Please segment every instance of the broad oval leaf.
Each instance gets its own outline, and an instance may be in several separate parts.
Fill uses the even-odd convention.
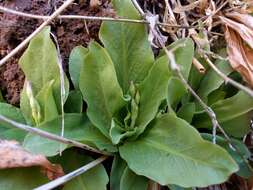
[[[92,123],[107,137],[109,137],[109,131],[112,119],[114,114],[120,110],[125,104],[122,91],[118,83],[116,75],[113,64],[110,57],[104,48],[102,48],[97,42],[92,42],[89,46],[89,52],[86,56],[81,72],[80,79],[80,89],[83,95],[84,100],[87,102],[88,106],[87,114]]]
[[[111,57],[114,64],[120,86],[122,87],[124,93],[127,93],[131,81],[133,81],[135,84],[141,82],[145,78],[148,73],[154,62],[154,58],[153,54],[148,38],[146,28],[143,24],[116,23],[108,22],[103,22],[99,34],[100,38],[108,52]],[[135,8],[130,1],[114,0],[113,3],[118,15],[125,18],[136,19],[140,19],[140,16]]]
[[[232,138],[231,141],[234,147],[236,147],[236,150],[233,149],[224,138],[217,135],[216,138],[216,143],[220,146],[227,150],[227,151],[237,163],[239,165],[240,169],[236,174],[242,177],[247,178],[251,177],[253,175],[253,171],[249,167],[247,163],[245,163],[244,159],[246,160],[250,158],[251,156],[251,154],[246,145],[242,142],[238,140]],[[200,135],[207,140],[212,141],[213,135],[204,133]]]
[[[27,80],[31,82],[35,97],[43,86],[47,84],[50,81],[54,80],[55,82],[53,86],[53,90],[57,103],[60,108],[60,73],[58,63],[57,65],[58,60],[58,56],[56,48],[53,42],[50,37],[50,27],[46,27],[46,28],[42,30],[39,34],[32,39],[27,49],[19,60],[19,64],[21,68],[25,74]],[[68,92],[68,82],[66,78],[65,83],[65,87]]]
[[[245,135],[250,129],[250,122],[252,115],[251,113],[253,109],[253,98],[241,91],[235,95],[229,98],[222,100],[219,101],[212,105],[211,107],[215,113],[220,124],[224,129],[227,132],[231,135],[235,136],[236,137],[241,137]],[[208,115],[204,112],[197,114],[194,116],[193,125],[198,128],[211,128],[212,124]]]
[[[58,55],[57,50],[53,42],[50,37],[50,27],[45,27],[42,31],[31,40],[28,47],[20,59],[19,64],[21,68],[25,74],[26,80],[30,82],[34,97],[36,97],[41,90],[51,81],[55,81],[52,87],[53,98],[54,97],[58,112],[62,111],[61,110],[61,93],[60,70],[58,64]],[[21,109],[28,123],[33,125],[34,123],[31,117],[31,110],[29,103],[27,95],[24,89],[21,94],[21,98],[20,103]],[[67,97],[69,88],[69,84],[66,75],[64,75],[65,83],[64,81],[65,89],[66,93],[65,94],[64,101]],[[45,105],[40,105],[43,107]]]
[[[161,58],[156,61],[154,65],[150,71],[148,76],[145,79],[138,87],[138,89],[140,93],[140,101],[138,115],[135,125],[138,128],[139,134],[142,133],[151,120],[153,120],[158,112],[158,109],[161,103],[166,97],[168,89],[168,81],[171,75],[171,73],[169,72],[167,59]]]
[[[110,152],[115,152],[117,149],[112,145],[110,141],[101,134],[98,129],[93,126],[85,115],[81,114],[65,114],[65,128],[64,137],[73,140],[82,142],[94,147],[96,147],[102,150],[106,150]],[[33,153],[38,154],[42,154],[46,156],[53,156],[59,154],[59,151],[68,148],[68,146],[64,144],[59,143],[55,141],[44,138],[36,135],[28,134],[25,139],[23,145],[27,150]],[[61,121],[62,117],[60,116],[53,120],[41,124],[38,128],[56,135],[61,135]]]
[[[79,82],[81,67],[83,65],[85,56],[88,52],[88,49],[83,47],[84,46],[77,46],[71,51],[69,61],[69,71],[72,82],[76,90],[80,89],[79,88]]]
[[[204,187],[209,185],[221,183],[227,180],[230,175],[238,170],[238,166],[226,151],[218,146],[202,139],[198,132],[185,121],[172,115],[164,115],[159,118],[152,124],[152,128],[148,131],[146,135],[136,141],[126,143],[119,148],[121,157],[127,162],[129,167],[136,173],[139,175],[143,175],[163,185],[173,184],[185,187]]]

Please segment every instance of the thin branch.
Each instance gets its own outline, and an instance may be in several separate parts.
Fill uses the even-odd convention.
[[[78,15],[60,15],[54,18],[59,19],[79,19],[83,20],[100,21],[107,21],[120,22],[124,22],[140,24],[150,24],[149,22],[145,20],[131,19],[122,18],[104,17],[88,16]],[[0,7],[0,11],[3,12],[12,14],[20,16],[34,19],[45,20],[49,18],[51,16],[38,15],[26,13],[18,11],[1,6]],[[155,24],[162,26],[180,28],[194,28],[190,26],[177,25],[173,25],[165,23],[158,22]]]
[[[46,184],[34,189],[35,190],[50,190],[55,188],[61,185],[62,185],[67,182],[80,175],[93,168],[99,164],[101,163],[108,158],[107,156],[103,156],[99,158],[80,168],[68,174]]]
[[[12,57],[15,55],[28,44],[33,37],[34,37],[47,25],[63,11],[72,3],[75,1],[73,0],[66,0],[66,2],[65,2],[50,16],[29,36],[23,41],[14,49],[2,59],[0,61],[0,66],[1,66]]]
[[[49,133],[45,131],[23,124],[16,122],[10,119],[5,117],[2,115],[0,115],[0,121],[7,123],[16,128],[29,132],[33,134],[38,135],[45,138],[55,141],[72,146],[80,148],[93,152],[105,155],[109,155],[108,153],[101,151],[98,150],[85,144],[72,140],[58,136],[54,134]]]
[[[243,91],[252,97],[253,97],[253,91],[249,88],[235,81],[227,76],[216,67],[205,53],[201,53],[201,54],[203,57],[207,62],[210,67],[226,82],[229,83],[238,89]]]
[[[206,71],[205,67],[194,57],[192,62],[194,67],[198,70],[199,73],[204,74]]]

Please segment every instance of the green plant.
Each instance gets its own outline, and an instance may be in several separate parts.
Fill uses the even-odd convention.
[[[100,36],[103,46],[95,42],[91,42],[88,49],[78,46],[71,52],[69,68],[72,82],[75,88],[64,97],[65,105],[65,137],[87,144],[114,156],[110,178],[110,185],[112,189],[147,189],[149,178],[162,185],[174,184],[183,187],[202,187],[223,182],[227,180],[229,176],[239,170],[238,175],[245,177],[251,176],[251,171],[240,156],[230,148],[222,137],[217,136],[217,144],[211,143],[212,137],[208,134],[200,134],[196,128],[204,128],[208,131],[212,130],[212,124],[206,113],[187,91],[182,83],[175,73],[169,69],[167,56],[162,52],[155,60],[144,25],[104,22],[100,30]],[[20,61],[20,65],[26,76],[26,81],[21,97],[21,109],[0,102],[0,114],[21,123],[26,123],[48,132],[59,135],[62,118],[60,99],[60,73],[57,64],[58,58],[57,51],[50,37],[50,28],[46,28],[38,36],[33,39]],[[229,135],[239,138],[245,135],[249,130],[250,115],[253,109],[253,100],[247,95],[240,91],[234,91],[232,95],[221,79],[216,77],[211,69],[206,75],[199,74],[191,65],[194,54],[194,43],[187,37],[172,44],[167,48],[174,49],[175,58],[181,69],[184,77],[194,88],[208,105],[214,110],[221,125]],[[48,139],[18,131],[1,122],[1,138],[19,140],[28,151],[45,155],[52,158],[55,162],[62,163],[66,172],[71,171],[93,159],[85,155],[81,156],[73,150],[65,150],[70,147]],[[102,165],[99,166],[68,183],[63,189],[105,189],[109,179]],[[138,13],[129,1],[113,0],[118,15],[126,18],[139,19]],[[246,159],[250,156],[246,147],[239,141],[234,139],[233,143],[240,150],[240,154]],[[231,68],[227,66],[225,62],[217,61],[216,65],[228,75],[232,73]],[[82,97],[87,104],[87,112],[82,113],[83,104]],[[12,182],[20,185],[20,177],[24,180],[26,176],[20,176]],[[0,184],[5,182],[8,178],[3,175],[0,179]],[[65,76],[65,89],[68,93],[68,81]],[[6,173],[16,176],[21,174],[15,174],[8,170]],[[27,189],[28,187],[19,185],[19,189]],[[61,150],[64,150],[62,157],[58,156]]]

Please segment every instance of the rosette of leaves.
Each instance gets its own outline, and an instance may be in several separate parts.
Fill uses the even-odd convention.
[[[244,160],[234,152],[222,137],[217,136],[217,144],[211,144],[212,137],[208,134],[201,134],[195,129],[204,128],[208,132],[212,130],[212,124],[204,111],[188,92],[175,73],[169,69],[167,56],[162,52],[155,60],[148,38],[146,28],[142,24],[103,22],[100,31],[100,38],[102,45],[92,41],[87,49],[81,46],[74,48],[70,55],[69,70],[74,89],[69,92],[65,98],[65,128],[64,137],[85,143],[114,156],[110,177],[110,183],[111,189],[124,190],[147,190],[148,182],[152,180],[162,185],[177,185],[183,187],[201,187],[224,182],[235,172],[244,177],[252,176],[250,169],[245,165]],[[21,96],[21,109],[0,102],[0,113],[18,122],[32,125],[48,132],[59,135],[61,131],[60,86],[60,73],[57,64],[58,58],[57,51],[50,37],[50,29],[46,28],[36,37],[32,41],[20,61],[21,67],[25,73],[27,81]],[[249,132],[250,117],[253,107],[253,100],[244,93],[226,86],[221,78],[217,77],[212,70],[208,70],[206,75],[201,75],[191,66],[194,53],[194,45],[191,39],[186,38],[179,40],[167,47],[174,51],[176,63],[180,66],[183,76],[193,87],[204,101],[216,112],[218,120],[227,133],[235,138],[240,138]],[[31,134],[27,134],[11,128],[4,123],[0,123],[1,138],[17,139],[22,142],[25,148],[31,152],[43,154],[63,164],[65,172],[70,172],[93,159],[71,150],[66,150],[69,146]],[[109,180],[103,165],[99,166],[76,178],[64,186],[64,190],[76,188],[88,190],[105,189]],[[125,18],[140,19],[140,16],[130,1],[113,0],[113,3],[118,15]],[[27,180],[29,175],[21,176],[22,170],[13,172],[7,170],[6,175],[0,176],[0,183],[7,189],[6,176],[10,176],[14,179],[11,185],[15,184],[17,189],[28,189],[21,181]],[[248,149],[239,141],[233,138],[233,142],[245,159],[251,157]],[[217,61],[216,65],[227,75],[236,75],[225,61]],[[83,113],[83,99],[87,105],[87,111]],[[60,150],[64,151],[63,156],[59,157]],[[68,84],[65,89],[68,93]],[[40,184],[36,182],[33,187]]]
[[[111,189],[147,189],[149,178],[163,185],[174,184],[184,187],[201,187],[226,181],[230,175],[238,170],[238,166],[232,158],[224,149],[201,138],[200,134],[186,121],[178,117],[172,107],[173,102],[179,101],[188,92],[181,85],[179,80],[168,67],[168,59],[164,54],[155,60],[148,39],[144,25],[104,22],[100,30],[100,38],[104,47],[95,42],[91,42],[86,52],[81,67],[79,88],[87,105],[87,115],[96,128],[117,148],[111,174]],[[188,78],[194,53],[194,45],[190,39],[182,39],[172,46],[181,46],[176,51],[177,63],[181,66],[184,77]],[[119,16],[136,19],[140,17],[130,1],[114,1],[114,5]],[[163,109],[167,101],[171,108],[169,112]],[[176,97],[178,92],[180,97]]]

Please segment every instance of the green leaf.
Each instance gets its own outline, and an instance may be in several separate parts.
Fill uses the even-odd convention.
[[[42,185],[46,183],[48,183],[49,180],[43,175],[39,168],[35,167],[31,167],[33,168],[23,168],[9,169],[1,170],[0,175],[0,190],[30,190]]]
[[[61,87],[60,80],[60,73],[58,63],[58,56],[56,48],[53,42],[50,37],[50,27],[46,27],[46,28],[42,30],[39,34],[32,39],[27,49],[19,60],[19,64],[21,68],[25,74],[26,78],[31,84],[35,98],[41,90],[46,85],[51,81],[55,81],[52,87],[55,100],[59,112],[61,109],[61,102],[60,85]],[[65,82],[66,98],[68,93],[69,85],[68,81],[65,75]],[[27,110],[29,108],[22,108],[24,106],[29,106],[22,103],[23,99],[27,99],[27,97],[21,97],[21,108]],[[25,96],[26,93],[22,93],[21,96]],[[28,115],[30,113],[23,113]]]
[[[242,142],[238,140],[232,138],[231,141],[234,147],[235,145],[236,149],[237,150],[232,149],[231,147],[223,137],[217,136],[216,137],[216,143],[220,146],[227,150],[227,151],[237,163],[239,165],[240,169],[237,173],[239,176],[247,178],[253,175],[252,171],[248,168],[248,166],[244,161],[243,158],[245,159],[247,160],[248,159],[251,157],[251,154],[246,145]],[[200,135],[207,140],[212,141],[213,136],[209,134],[204,133]],[[239,155],[238,153],[237,151],[239,151]],[[240,157],[243,156],[243,157],[244,158]]]
[[[79,88],[79,82],[81,67],[83,65],[85,56],[88,52],[88,49],[83,47],[84,46],[77,46],[71,51],[69,61],[69,71],[72,82],[76,90],[80,89]]]
[[[178,103],[179,103],[183,96],[184,95],[187,93],[187,90],[180,80],[176,77],[171,77],[168,84],[169,88],[168,86],[168,91],[167,100],[170,105],[175,109],[176,108]]]
[[[14,127],[10,125],[3,122],[0,122],[0,138],[5,139],[21,141],[23,141],[24,138],[26,134],[27,133],[19,129],[13,128]],[[17,108],[9,104],[5,103],[0,103],[0,115],[2,115],[16,122],[25,124],[26,122],[19,108]]]
[[[185,79],[188,80],[194,55],[194,42],[190,39],[192,38],[184,38],[186,39],[182,39],[178,40],[170,45],[170,46],[167,47],[170,49],[174,49],[175,47],[175,51],[173,51],[175,58],[176,63],[180,66],[181,71]]]
[[[70,91],[69,95],[64,106],[64,109],[66,113],[81,113],[83,109],[83,102],[82,93],[78,90],[72,90],[74,91]]]
[[[231,174],[238,170],[238,166],[226,151],[218,146],[202,139],[198,132],[185,121],[172,115],[164,115],[156,120],[148,132],[141,138],[134,142],[128,142],[119,147],[121,157],[127,162],[130,169],[139,175],[143,175],[163,185],[173,184],[185,187],[204,187],[209,185],[221,183],[227,180]]]
[[[178,111],[177,114],[178,117],[183,119],[189,123],[191,123],[192,119],[194,115],[195,109],[195,103],[187,103],[183,105],[182,105]]]
[[[115,121],[116,120],[112,120],[110,131],[109,133],[112,143],[115,145],[119,144],[121,141],[129,137],[131,137],[137,134],[137,128],[132,128],[134,129],[129,130],[122,126],[121,125],[120,123]]]
[[[64,137],[73,140],[82,142],[94,147],[96,147],[102,150],[107,150],[110,152],[116,152],[115,148],[108,139],[103,136],[90,122],[86,116],[82,114],[65,114],[65,126]],[[68,146],[36,135],[28,134],[25,139],[23,145],[27,150],[33,153],[38,154],[42,154],[46,156],[53,156],[59,153],[60,149],[65,150]],[[41,124],[38,128],[56,135],[61,135],[61,119],[60,115],[59,117],[53,120]]]
[[[100,38],[108,52],[111,57],[114,64],[120,86],[122,87],[124,93],[127,93],[131,80],[136,84],[142,81],[147,75],[154,62],[154,58],[152,50],[149,42],[148,41],[148,37],[145,25],[137,24],[121,23],[103,22],[99,34]],[[135,19],[139,19],[141,18],[137,11],[130,1],[114,0],[113,3],[116,10],[118,16],[121,16],[125,18]]]
[[[161,103],[165,98],[166,100],[166,96],[168,89],[168,82],[170,75],[170,73],[168,67],[168,63],[166,59],[160,58],[155,63],[145,80],[140,84],[138,88],[140,93],[140,99],[138,116],[135,124],[138,129],[138,134],[141,134],[144,130],[151,120],[153,120],[158,112],[158,109]]]
[[[88,106],[87,114],[92,123],[106,136],[109,137],[109,131],[113,115],[117,113],[125,104],[122,91],[118,83],[116,75],[113,64],[110,58],[105,49],[101,47],[98,43],[92,42],[89,46],[89,52],[86,57],[81,71],[80,84],[80,89],[83,95],[84,100],[87,102]]]
[[[116,189],[114,190],[120,190],[120,181],[124,171],[127,166],[126,162],[122,159],[121,158],[119,155],[115,155],[113,160],[112,167],[110,175],[110,189],[112,190]]]
[[[184,38],[186,39],[181,39],[171,44],[168,48],[171,49],[176,49],[172,52],[174,53],[176,63],[178,64],[185,79],[187,82],[190,73],[192,62],[194,55],[194,45],[193,41],[189,38]],[[181,81],[176,75],[175,77],[171,78],[169,82],[168,93],[168,101],[172,107],[174,107],[178,104],[181,99],[187,92],[186,88],[185,87]]]
[[[120,190],[147,190],[149,180],[143,176],[139,176],[137,175],[127,167],[126,167],[121,178],[120,183]]]
[[[227,132],[231,135],[235,136],[236,137],[241,137],[245,135],[250,129],[249,127],[250,125],[251,116],[252,116],[251,112],[253,109],[253,98],[241,91],[235,95],[231,97],[224,100],[219,101],[212,105],[211,107],[216,114],[218,120],[220,124],[224,129]],[[193,125],[196,127],[201,128],[212,128],[212,124],[209,117],[205,114],[207,113],[201,112],[203,113],[196,114],[194,117]]]
[[[52,120],[52,119],[56,118],[59,114],[58,109],[57,111],[57,106],[53,93],[53,87],[54,81],[51,81],[44,85],[44,86],[38,93],[36,97],[36,99],[37,99],[41,109],[41,113],[43,118],[42,118],[41,122],[46,121]]]
[[[83,174],[76,177],[69,182],[64,185],[63,190],[106,190],[106,186],[109,181],[106,171],[102,164],[100,164],[95,167],[89,170]],[[71,150],[63,151],[63,155],[59,158],[58,162],[63,166],[65,173],[69,173],[93,161],[94,160],[90,157],[83,154],[80,154],[75,151]]]
[[[205,76],[201,82],[198,90],[197,93],[205,102],[207,102],[207,98],[209,94],[220,87],[224,82],[224,81],[213,69],[209,69],[209,70],[205,75]],[[233,71],[228,61],[223,60],[219,60],[215,63],[217,67],[217,68],[226,75],[228,75]]]

